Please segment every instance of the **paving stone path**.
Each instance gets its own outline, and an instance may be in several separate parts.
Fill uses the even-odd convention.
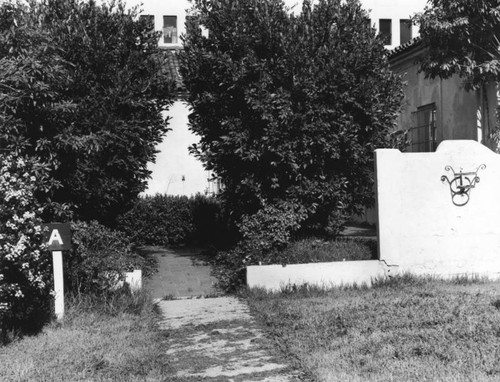
[[[158,260],[158,265],[159,271],[145,282],[145,287],[151,292],[153,299],[175,298],[201,296],[212,296],[218,294],[214,286],[216,279],[210,273],[210,266],[206,265],[202,256],[200,256],[201,249],[192,248],[171,250],[158,247],[147,247],[146,250],[154,253]]]
[[[299,381],[298,373],[289,366],[272,348],[272,344],[255,322],[244,302],[234,297],[229,296],[211,297],[207,298],[198,296],[214,296],[216,291],[213,285],[215,281],[210,274],[210,267],[203,264],[196,255],[196,251],[190,250],[176,251],[157,248],[152,248],[159,260],[159,273],[145,283],[146,287],[157,300],[163,319],[160,324],[160,328],[165,331],[168,361],[171,368],[174,380],[185,381],[229,381],[240,382],[245,381],[278,382]],[[162,299],[167,296],[168,300]]]

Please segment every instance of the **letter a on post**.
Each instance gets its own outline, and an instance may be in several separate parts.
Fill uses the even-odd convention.
[[[45,230],[45,235],[47,246],[49,251],[62,251],[71,249],[71,228],[69,223],[51,223],[47,224],[44,224]]]
[[[63,246],[64,244],[58,229],[53,229],[50,237],[48,243],[49,246],[56,244],[57,245]],[[56,242],[58,243],[55,243]]]
[[[47,249],[52,252],[53,262],[54,284],[54,289],[55,301],[54,299],[55,312],[57,319],[60,320],[64,317],[64,289],[63,266],[63,262],[62,251],[71,249],[71,228],[69,223],[52,223],[43,225],[47,245]]]

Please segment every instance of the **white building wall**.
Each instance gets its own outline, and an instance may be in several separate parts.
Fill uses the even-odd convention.
[[[366,10],[369,12],[371,23],[378,32],[379,28],[379,23],[380,19],[391,19],[392,23],[392,45],[385,46],[389,49],[392,49],[400,45],[400,19],[408,19],[416,13],[424,10],[427,0],[360,0]],[[412,37],[418,37],[418,26],[413,25],[412,28]]]
[[[133,6],[139,6],[142,15],[151,15],[155,16],[155,31],[163,31],[163,16],[177,16],[177,30],[178,42],[175,44],[168,44],[164,43],[163,35],[159,40],[159,46],[174,48],[180,48],[182,45],[180,38],[181,34],[185,34],[185,21],[188,10],[192,7],[192,3],[188,0],[129,0],[126,5]]]
[[[189,146],[199,141],[193,133],[188,130],[188,116],[189,110],[186,104],[181,101],[176,101],[173,105],[165,114],[171,117],[168,125],[171,129],[157,148],[159,151],[155,163],[150,163],[148,168],[152,173],[145,195],[153,195],[159,193],[173,195],[184,195],[188,196],[211,191],[209,181],[210,173],[205,171],[200,161],[189,153]]]

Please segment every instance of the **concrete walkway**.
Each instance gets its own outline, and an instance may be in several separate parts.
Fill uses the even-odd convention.
[[[152,252],[158,260],[158,265],[159,271],[150,278],[145,281],[145,287],[152,295],[153,299],[163,299],[200,296],[213,296],[219,293],[215,288],[216,279],[210,273],[210,266],[205,264],[205,260],[201,254],[203,250],[194,248],[186,249],[185,248],[172,250],[159,247],[148,247],[142,250]]]
[[[232,296],[208,297],[215,295],[214,280],[210,274],[210,267],[204,264],[198,255],[199,251],[193,250],[167,250],[159,248],[150,248],[159,259],[159,272],[152,279],[145,281],[145,286],[157,300],[163,319],[160,323],[160,328],[165,331],[168,361],[171,371],[169,380],[188,381],[250,381],[272,382],[299,381],[298,375],[273,348],[271,341],[266,337],[253,318],[244,302]]]

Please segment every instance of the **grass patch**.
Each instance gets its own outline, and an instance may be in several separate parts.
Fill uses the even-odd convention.
[[[292,294],[289,289],[282,293],[268,293],[258,290],[250,291],[247,299],[254,314],[264,325],[270,333],[278,346],[294,364],[319,381],[496,381],[500,380],[500,367],[498,363],[500,356],[500,282],[487,282],[479,278],[444,281],[435,279],[406,276],[375,282],[372,288],[343,288],[324,290],[308,286],[298,287]]]
[[[281,255],[283,259],[283,263],[290,264],[297,264],[325,262],[364,260],[374,259],[377,257],[376,248],[376,241],[363,240],[363,241],[350,240],[332,241],[327,241],[319,239],[310,238],[296,241],[291,244],[285,249]]]
[[[0,380],[5,381],[125,381],[164,380],[169,371],[162,335],[157,326],[158,316],[149,296],[142,293],[132,295],[128,292],[118,292],[97,300],[84,295],[68,299],[65,319],[61,323],[53,322],[44,328],[43,332],[38,335],[19,339],[4,347],[0,347]]]

